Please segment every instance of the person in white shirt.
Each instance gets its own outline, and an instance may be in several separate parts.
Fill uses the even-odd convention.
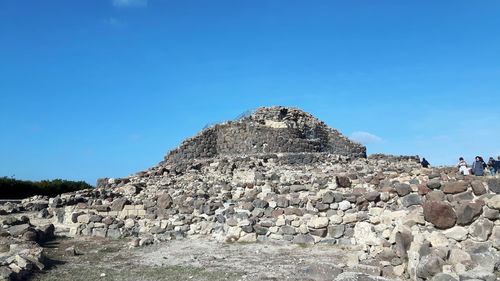
[[[463,157],[461,157],[460,156],[458,165],[459,171],[462,175],[470,175],[470,171],[468,167],[467,168],[467,164]]]

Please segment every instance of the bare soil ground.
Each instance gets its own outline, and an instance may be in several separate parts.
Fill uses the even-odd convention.
[[[56,280],[60,281],[69,280],[175,280],[200,280],[204,281],[219,280],[332,280],[341,272],[340,268],[344,266],[353,253],[337,246],[325,245],[318,245],[307,247],[287,244],[271,243],[232,244],[215,242],[202,239],[198,240],[191,239],[177,240],[139,248],[128,249],[128,240],[114,240],[91,238],[84,238],[66,239],[62,238],[45,245],[46,253],[49,260],[49,265],[46,271],[34,275],[33,280],[43,281]],[[65,250],[70,247],[75,247],[77,252],[76,257]]]

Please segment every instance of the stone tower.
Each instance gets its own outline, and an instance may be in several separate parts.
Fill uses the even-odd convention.
[[[366,148],[358,143],[353,142],[344,136],[338,131],[329,127],[324,123],[310,114],[295,108],[277,106],[259,108],[252,113],[237,120],[215,125],[203,130],[197,135],[182,142],[180,146],[168,153],[165,157],[165,163],[177,163],[182,161],[207,158],[228,155],[247,155],[277,153],[324,153],[348,156],[353,158],[366,157]]]

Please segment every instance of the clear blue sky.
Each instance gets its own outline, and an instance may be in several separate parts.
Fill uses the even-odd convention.
[[[259,106],[276,105],[296,106],[310,112],[345,134],[365,142],[370,153],[417,154],[424,156],[433,164],[454,164],[460,155],[470,160],[476,153],[486,157],[500,154],[500,4],[499,0],[481,1],[458,1],[362,0],[358,1],[232,0],[221,1],[179,0],[1,0],[0,8],[0,175],[33,180],[59,178],[88,181],[93,184],[98,177],[122,177],[154,165],[185,138],[194,135],[207,124],[234,118],[242,112]]]

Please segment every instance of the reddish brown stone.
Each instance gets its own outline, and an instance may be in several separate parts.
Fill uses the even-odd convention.
[[[389,186],[386,186],[381,188],[381,192],[387,192],[392,193],[396,192],[394,188]]]
[[[472,181],[471,183],[472,189],[475,195],[478,196],[485,194],[487,192],[486,188],[481,181]]]
[[[425,220],[433,224],[436,228],[441,229],[447,229],[452,227],[456,224],[457,216],[455,212],[452,207],[448,204],[443,202],[433,201],[426,201],[423,206],[424,212],[424,216]]]
[[[284,210],[282,209],[276,209],[272,211],[272,217],[276,218],[284,214]]]
[[[428,201],[442,201],[444,199],[445,195],[441,190],[434,190],[430,192],[426,195],[427,202]]]
[[[425,195],[433,190],[429,189],[426,185],[418,185],[418,194],[421,195]]]
[[[347,188],[351,187],[352,184],[350,179],[348,177],[342,176],[338,176],[337,175],[336,180],[338,186],[343,188]]]

